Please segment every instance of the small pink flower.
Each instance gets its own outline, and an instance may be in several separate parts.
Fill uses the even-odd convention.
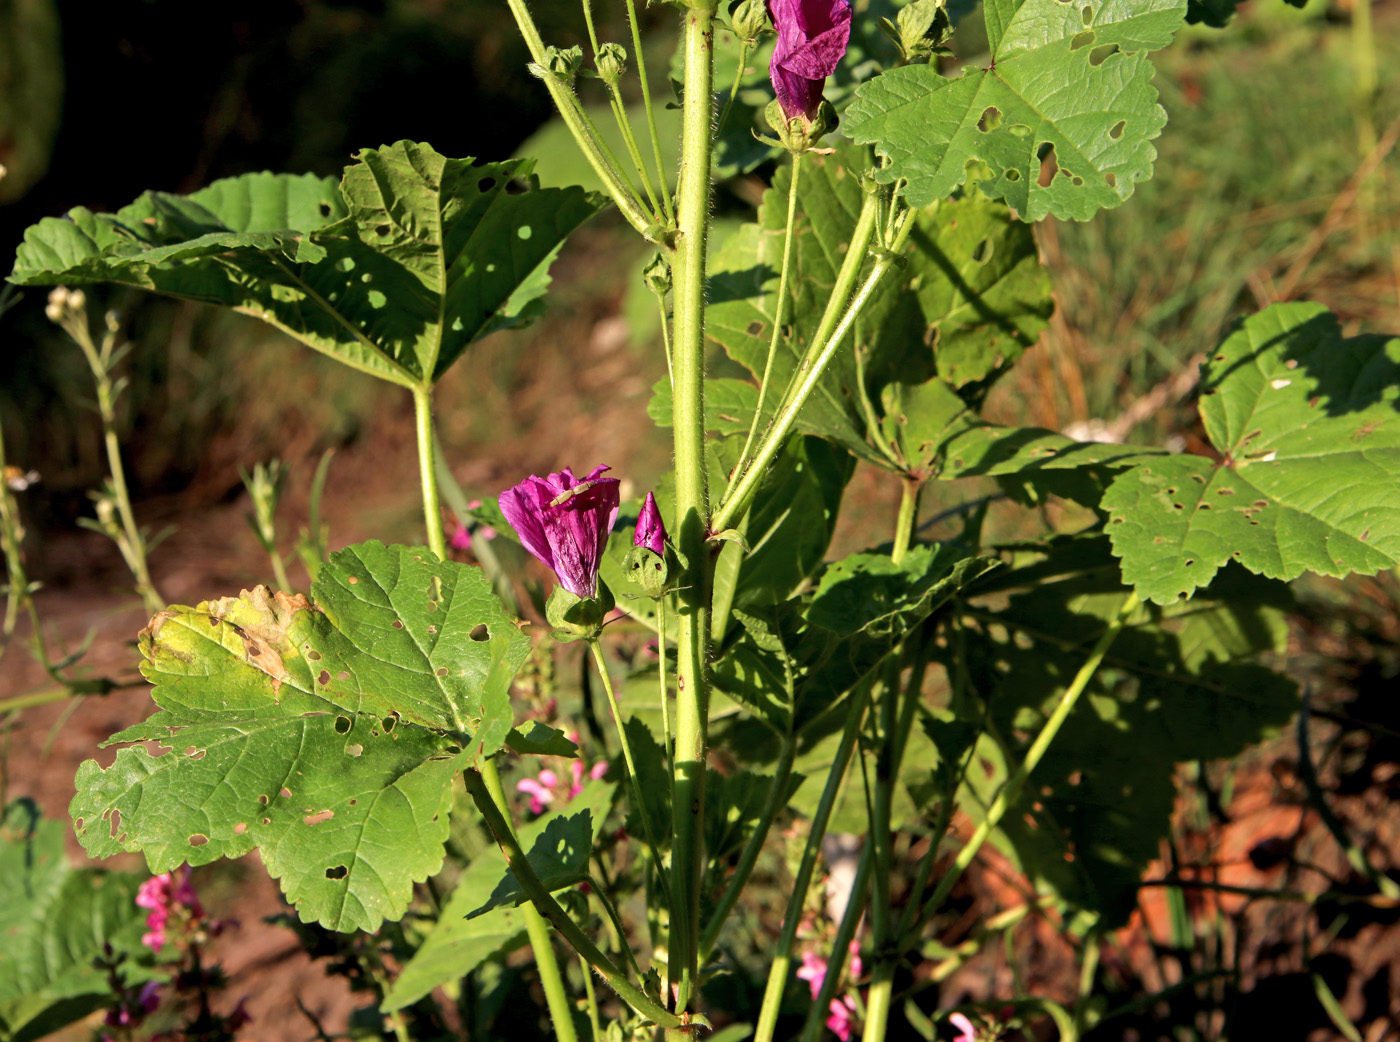
[[[467,551],[471,549],[472,541],[471,535],[467,526],[463,523],[459,522],[455,530],[452,534],[449,540],[449,544],[454,550]]]
[[[827,960],[813,952],[809,951],[803,953],[801,966],[796,972],[797,978],[808,982],[812,997],[817,998],[821,989],[827,969]]]
[[[553,802],[554,795],[552,785],[544,783],[545,774],[553,776],[553,772],[543,771],[538,779],[532,778],[520,779],[517,783],[517,790],[530,796],[529,805],[530,811],[537,815],[543,813],[546,807]]]
[[[949,1018],[949,1022],[961,1032],[952,1042],[976,1042],[976,1035],[974,1025],[968,1017],[961,1013],[954,1012]]]
[[[160,1003],[161,982],[155,981],[149,981],[142,988],[139,994],[138,1001],[143,1011],[147,1014],[153,1013]]]
[[[850,964],[849,976],[853,980],[859,980],[863,975],[863,964],[860,958],[860,946],[858,941],[852,940],[849,946]]]
[[[856,1008],[854,1000],[848,995],[838,999],[831,1000],[830,1013],[825,1025],[843,1042],[848,1042],[853,1033],[853,1018]]]
[[[562,781],[554,771],[548,768],[541,770],[537,777],[520,779],[516,784],[517,791],[530,795],[529,807],[532,813],[539,815],[554,802],[556,794],[562,791],[565,802],[569,802],[582,792],[585,769],[582,760],[575,759],[570,762],[570,783],[567,789],[563,788]],[[606,761],[601,761],[586,772],[589,778],[596,779],[607,773],[608,765]]]
[[[139,886],[135,901],[138,906],[149,910],[146,920],[147,931],[142,938],[142,944],[157,952],[167,943],[166,929],[174,909],[183,907],[192,919],[203,918],[204,911],[190,880],[191,869],[187,864],[182,871],[178,882],[167,872],[152,877]]]

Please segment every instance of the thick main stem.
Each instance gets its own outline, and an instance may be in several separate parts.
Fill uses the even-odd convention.
[[[677,232],[672,266],[674,277],[674,428],[677,544],[686,567],[678,593],[676,739],[673,766],[674,787],[672,861],[672,900],[669,974],[679,1010],[692,1001],[698,969],[699,899],[704,854],[702,837],[708,700],[707,641],[709,630],[709,514],[703,409],[704,377],[705,259],[709,204],[712,141],[713,9],[688,9],[684,14],[685,92],[683,110],[682,155],[677,194]]]

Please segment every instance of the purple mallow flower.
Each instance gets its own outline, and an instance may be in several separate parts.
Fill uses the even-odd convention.
[[[568,467],[543,479],[534,475],[499,495],[500,508],[528,551],[554,571],[563,587],[580,598],[594,599],[597,595],[597,573],[610,530],[620,507],[619,480],[599,476],[609,469],[600,465],[579,481]]]
[[[648,492],[636,525],[634,537],[634,546],[643,547],[659,555],[665,556],[665,547],[666,533],[663,521],[652,492]]]
[[[822,90],[825,80],[835,69],[848,48],[852,12],[849,0],[768,0],[769,12],[777,33],[777,40],[770,64],[770,74],[778,101],[786,118],[813,119],[822,100]]]

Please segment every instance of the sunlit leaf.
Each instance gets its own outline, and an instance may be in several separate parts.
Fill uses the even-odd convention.
[[[260,173],[222,180],[185,198],[151,191],[113,215],[76,209],[64,218],[47,218],[26,231],[10,280],[23,285],[112,282],[234,308],[254,315],[351,366],[404,385],[432,383],[475,341],[497,330],[521,324],[538,313],[552,262],[566,236],[601,207],[601,200],[578,189],[541,189],[530,177],[530,160],[474,165],[471,159],[447,159],[426,146],[406,141],[361,152],[340,180]]]
[[[883,184],[905,179],[909,202],[917,207],[945,197],[971,178],[991,197],[1003,199],[1029,221],[1049,216],[1086,220],[1099,209],[1120,205],[1151,172],[1156,153],[1152,143],[1167,121],[1151,82],[1154,70],[1147,55],[1169,44],[1185,13],[1187,0],[988,0],[983,4],[992,61],[986,68],[966,67],[958,78],[945,79],[932,64],[915,64],[888,71],[860,87],[841,128],[858,143],[871,144],[891,161],[875,174]]]
[[[1165,605],[1209,583],[1219,567],[1232,560],[1267,577],[1290,580],[1309,570],[1328,575],[1372,574],[1400,563],[1400,339],[1371,335],[1343,339],[1336,318],[1316,304],[1282,304],[1250,317],[1203,365],[1201,411],[1208,436],[1223,458],[1182,455],[1146,462],[1120,474],[1103,498],[1115,553],[1123,559],[1123,575],[1146,598]]]
[[[82,764],[71,809],[83,846],[95,857],[142,850],[153,872],[242,855],[255,847],[302,917],[338,930],[369,929],[404,912],[414,883],[435,872],[442,861],[454,773],[500,750],[512,726],[508,687],[530,646],[477,568],[439,561],[425,548],[389,547],[371,541],[332,555],[313,587],[312,600],[257,589],[239,596],[159,613],[142,635],[141,649],[159,713],[113,737],[112,742],[159,742],[166,750],[155,756],[144,746],[123,749],[105,771],[93,760]]]

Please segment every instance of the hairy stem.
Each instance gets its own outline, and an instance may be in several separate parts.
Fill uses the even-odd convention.
[[[550,75],[543,80],[563,121],[608,194],[628,222],[647,240],[660,244],[663,239],[650,217],[626,188],[624,177],[607,155],[601,141],[587,124],[571,88]],[[533,60],[538,64],[544,64],[545,46],[524,0],[507,0],[507,4],[527,45]]]
[[[669,972],[679,1009],[685,1009],[692,998],[698,969],[699,901],[704,854],[702,834],[708,701],[707,642],[709,631],[709,515],[703,407],[704,379],[705,258],[709,211],[712,138],[713,8],[684,11],[685,84],[675,252],[672,261],[674,293],[674,438],[677,547],[686,565],[680,586],[676,657],[677,693],[673,771],[672,909]]]

